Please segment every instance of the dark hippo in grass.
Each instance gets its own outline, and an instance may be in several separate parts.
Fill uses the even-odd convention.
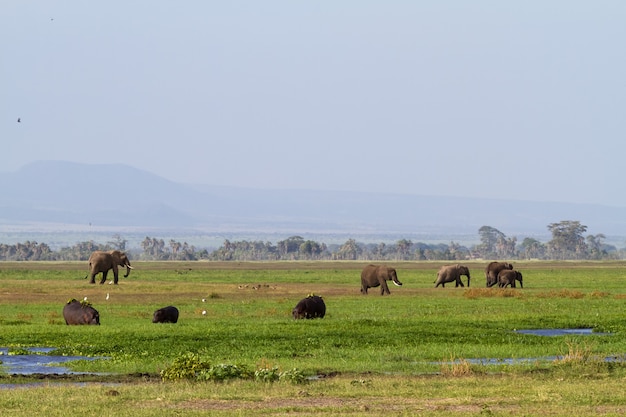
[[[179,315],[179,311],[176,307],[172,306],[168,306],[154,311],[152,323],[177,323]]]
[[[63,316],[67,325],[100,325],[99,316],[98,311],[93,308],[89,302],[85,301],[80,302],[75,299],[70,299],[63,308]]]
[[[326,307],[322,297],[312,294],[299,301],[295,308],[291,311],[294,319],[306,319],[321,318],[325,317]]]

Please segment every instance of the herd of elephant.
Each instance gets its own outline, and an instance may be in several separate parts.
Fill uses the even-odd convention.
[[[94,251],[89,259],[89,273],[85,278],[90,277],[90,283],[95,284],[95,275],[102,273],[101,285],[105,283],[109,269],[113,271],[114,278],[111,284],[118,284],[118,267],[126,267],[126,273],[123,277],[128,277],[132,268],[126,253],[117,250],[111,251]],[[404,285],[399,280],[395,269],[384,265],[368,265],[361,271],[361,294],[368,294],[368,288],[380,287],[382,295],[390,293],[387,281],[391,281],[398,286]],[[505,262],[490,262],[485,269],[486,283],[487,287],[492,287],[496,285],[501,288],[509,286],[516,287],[516,280],[523,289],[522,273],[513,269],[513,264]],[[66,324],[99,324],[99,314],[88,302],[82,302],[72,299],[64,306],[63,313]],[[326,311],[326,306],[322,297],[311,294],[298,302],[292,313],[293,319],[303,319],[324,318]],[[465,266],[458,264],[442,266],[437,273],[434,287],[443,286],[447,283],[454,282],[456,287],[464,286],[460,276],[467,276],[467,286],[470,287],[470,270]],[[153,323],[174,323],[178,322],[179,310],[173,306],[168,306],[155,311],[153,315]]]
[[[402,285],[397,276],[396,269],[383,265],[368,265],[363,270],[361,274],[361,292],[366,295],[369,288],[381,286],[381,295],[390,294],[387,281],[391,281],[398,286]],[[523,278],[521,272],[514,270],[512,263],[494,261],[488,264],[485,269],[486,283],[486,287],[492,287],[496,285],[501,288],[509,286],[516,288],[516,281],[518,281],[523,289]],[[464,286],[460,276],[467,276],[467,286],[470,287],[470,273],[469,268],[463,265],[458,264],[442,266],[437,273],[437,277],[434,282],[436,288],[440,285],[444,288],[446,283],[455,282],[455,287]]]

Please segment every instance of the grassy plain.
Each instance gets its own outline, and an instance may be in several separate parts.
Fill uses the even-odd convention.
[[[20,416],[69,414],[135,416],[172,415],[435,415],[572,415],[618,415],[626,411],[626,390],[618,389],[626,377],[626,364],[604,359],[626,355],[626,325],[623,312],[626,301],[626,265],[622,262],[515,262],[524,275],[524,289],[485,289],[484,262],[468,263],[473,276],[471,288],[432,288],[439,262],[394,262],[404,287],[391,286],[391,296],[381,297],[375,288],[366,296],[360,295],[360,271],[366,263],[346,262],[217,263],[213,262],[133,262],[135,269],[117,285],[88,285],[84,263],[4,263],[0,263],[0,347],[56,347],[58,353],[109,357],[105,360],[75,362],[73,370],[110,373],[114,375],[74,379],[96,381],[83,385],[54,380],[1,391],[0,402],[1,415]],[[269,383],[240,380],[225,382],[162,382],[158,373],[188,351],[213,364],[239,364],[252,368],[298,369],[311,378],[309,384]],[[101,326],[66,326],[60,313],[67,299],[87,297],[101,314]],[[328,312],[323,320],[293,321],[290,312],[297,301],[312,292],[324,297]],[[515,329],[588,328],[607,335],[543,337],[518,333]],[[178,324],[170,325],[151,324],[153,310],[173,304],[182,312]],[[30,379],[0,374],[0,383],[27,383]],[[501,360],[488,365],[473,362],[480,358]]]

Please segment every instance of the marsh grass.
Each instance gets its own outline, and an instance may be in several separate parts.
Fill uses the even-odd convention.
[[[428,413],[433,410],[458,415],[500,410],[510,414],[532,413],[544,406],[555,411],[548,399],[558,395],[565,404],[580,408],[586,400],[577,400],[569,390],[581,389],[576,375],[592,376],[596,380],[616,381],[626,375],[621,362],[605,363],[593,359],[625,354],[623,309],[626,287],[623,263],[532,263],[516,265],[524,274],[525,289],[480,288],[480,280],[474,277],[474,288],[432,288],[438,265],[433,263],[399,263],[396,267],[404,287],[392,287],[390,296],[359,294],[359,274],[363,264],[350,262],[290,263],[133,263],[135,270],[117,286],[88,284],[83,278],[85,272],[82,264],[13,263],[0,265],[0,346],[18,348],[36,346],[56,347],[56,354],[102,356],[108,359],[74,362],[73,370],[130,375],[151,375],[151,382],[188,351],[209,364],[244,365],[248,370],[262,369],[286,372],[295,368],[314,381],[303,389],[280,383],[280,388],[251,381],[231,381],[216,388],[211,382],[191,383],[150,382],[120,386],[120,396],[98,396],[109,389],[81,390],[81,395],[98,409],[129,407],[134,411],[117,415],[157,415],[162,406],[184,413],[235,414],[239,408],[254,411],[253,403],[270,413],[313,413],[338,416],[341,410],[355,414],[381,415],[396,406],[399,413]],[[100,313],[102,326],[66,326],[60,313],[67,298],[88,299]],[[293,321],[290,312],[297,301],[312,292],[323,296],[328,309],[325,319]],[[590,327],[612,335],[544,337],[516,333],[514,329]],[[514,366],[476,366],[468,361],[477,358],[538,358],[537,364]],[[167,305],[176,305],[181,312],[178,324],[151,324],[152,311]],[[26,399],[35,405],[44,392],[34,387],[32,397],[14,392],[0,400],[0,408]],[[62,387],[51,387],[56,396],[67,399],[59,409],[86,410]],[[523,389],[514,401],[498,387],[520,381],[538,389]],[[609,413],[617,411],[601,382],[596,395]],[[569,382],[558,390],[542,379],[558,377]],[[480,276],[484,263],[470,264],[473,276]],[[441,358],[456,358],[458,364],[441,367]],[[571,357],[568,361],[540,361],[549,356]],[[37,405],[13,415],[32,415]],[[269,404],[255,395],[259,389],[269,398]],[[380,392],[393,393],[398,397],[381,398]],[[45,406],[50,415],[65,415]],[[441,391],[432,391],[429,383],[440,387]],[[429,392],[441,401],[425,397]],[[492,375],[505,380],[494,381]]]
[[[440,374],[445,377],[454,377],[474,375],[474,371],[470,362],[464,359],[459,359],[453,357],[452,356],[448,362],[442,362],[440,370]]]

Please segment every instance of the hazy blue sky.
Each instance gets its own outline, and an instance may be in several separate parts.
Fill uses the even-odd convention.
[[[124,163],[176,181],[267,188],[328,189],[581,202],[626,206],[623,169],[626,149],[626,1],[500,1],[363,1],[106,1],[7,0],[0,7],[0,138],[0,171],[13,171],[32,161],[46,159],[94,163]]]

